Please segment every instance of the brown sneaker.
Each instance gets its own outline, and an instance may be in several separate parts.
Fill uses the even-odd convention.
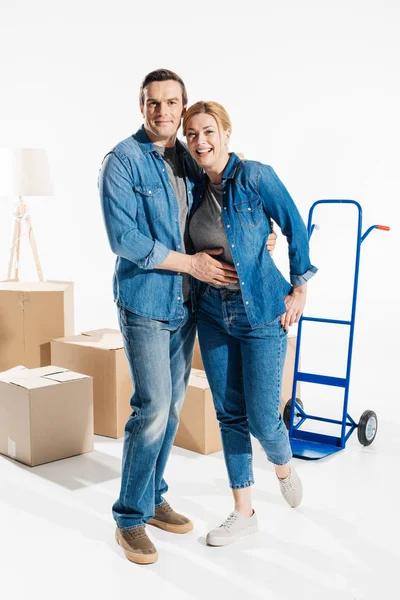
[[[174,511],[168,502],[164,501],[162,505],[155,507],[155,516],[147,523],[173,533],[178,533],[182,534],[191,531],[193,528],[193,524],[191,520],[184,516]]]
[[[116,541],[122,548],[128,560],[140,564],[150,564],[156,562],[158,558],[158,554],[156,548],[148,537],[144,526],[140,527],[125,529],[121,529],[117,527],[115,535]]]

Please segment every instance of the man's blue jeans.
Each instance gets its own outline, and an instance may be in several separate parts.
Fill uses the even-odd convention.
[[[220,427],[225,459],[231,488],[243,488],[253,484],[252,453],[250,433],[259,440],[269,459],[274,465],[283,465],[289,462],[292,456],[288,435],[279,410],[283,368],[287,346],[287,335],[281,326],[279,317],[264,326],[252,329],[248,320],[240,291],[222,290],[207,286],[199,301],[198,314],[198,333],[204,366],[213,396],[216,412]]]
[[[190,307],[184,305],[184,318],[166,322],[154,320],[132,313],[119,305],[118,310],[120,328],[123,335],[125,351],[129,362],[133,386],[133,394],[131,400],[132,413],[127,422],[125,430],[122,465],[122,476],[120,496],[113,508],[113,515],[119,528],[131,528],[143,525],[154,516],[154,507],[163,503],[163,494],[169,489],[163,477],[166,464],[179,423],[179,414],[184,398],[191,367],[195,333],[195,324]]]

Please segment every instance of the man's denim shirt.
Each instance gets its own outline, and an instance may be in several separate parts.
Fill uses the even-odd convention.
[[[284,298],[291,290],[291,285],[296,286],[306,283],[318,270],[310,263],[308,237],[306,227],[290,195],[271,167],[254,161],[242,160],[233,152],[222,176],[223,200],[222,217],[231,252],[238,275],[245,309],[252,328],[260,327],[286,312]],[[271,230],[270,223],[271,217],[278,225],[287,239],[289,250],[290,276],[291,284],[287,282],[276,266],[266,247],[266,242]],[[204,195],[204,180],[194,187],[194,197],[193,214]]]
[[[104,159],[99,178],[99,189],[105,225],[112,251],[117,255],[113,284],[115,301],[132,312],[159,320],[171,320],[183,317],[182,290],[182,275],[174,272],[154,268],[166,259],[170,250],[184,251],[180,229],[178,203],[168,177],[163,158],[153,145],[142,126],[135,134],[118,144]],[[188,211],[192,206],[193,198],[192,191],[194,182],[199,180],[200,172],[184,145],[177,140],[177,151],[182,154],[188,198]]]
[[[178,204],[168,177],[163,158],[153,146],[143,128],[117,145],[104,159],[99,178],[99,189],[105,225],[112,251],[117,255],[113,284],[115,301],[132,312],[159,320],[171,320],[183,317],[182,292],[182,275],[171,271],[155,269],[168,255],[170,250],[182,251]],[[232,254],[242,287],[244,303],[251,327],[258,327],[285,312],[284,296],[292,289],[276,267],[265,246],[270,230],[269,217],[275,220],[288,240],[291,278],[292,286],[304,283],[318,270],[310,264],[306,228],[288,192],[270,167],[251,161],[241,161],[233,152],[223,174],[224,202],[223,218]],[[190,212],[199,203],[204,191],[204,181],[197,166],[184,145],[177,141],[177,150],[182,154]]]

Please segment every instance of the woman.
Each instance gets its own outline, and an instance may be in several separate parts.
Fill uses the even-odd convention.
[[[208,533],[207,544],[217,546],[227,545],[242,536],[257,532],[257,517],[252,507],[250,486],[254,484],[250,433],[257,438],[274,466],[283,497],[293,507],[299,506],[302,498],[301,481],[290,463],[292,455],[287,431],[279,411],[282,373],[286,351],[288,327],[299,320],[305,306],[307,281],[318,270],[310,264],[307,230],[293,201],[271,167],[252,161],[244,161],[227,150],[232,127],[228,114],[217,102],[198,102],[188,109],[183,119],[183,129],[191,155],[205,172],[204,181],[196,188],[193,213],[189,226],[189,232],[196,252],[215,247],[225,250],[218,258],[235,266],[239,280],[224,287],[205,284],[198,300],[198,334],[205,369],[213,395],[217,417],[219,421],[226,465],[235,508],[221,526]],[[283,278],[264,245],[270,231],[270,218],[275,220],[288,240],[291,285]]]

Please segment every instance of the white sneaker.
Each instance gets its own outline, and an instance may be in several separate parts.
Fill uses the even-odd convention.
[[[254,533],[258,531],[258,524],[255,512],[248,518],[241,515],[238,511],[234,510],[221,525],[208,533],[206,539],[206,543],[211,546],[222,546],[230,544],[240,538]]]
[[[279,482],[280,488],[282,495],[291,507],[295,508],[301,503],[302,499],[302,484],[300,479],[293,467],[291,467],[291,471],[289,475],[285,479],[281,479],[277,477]]]

